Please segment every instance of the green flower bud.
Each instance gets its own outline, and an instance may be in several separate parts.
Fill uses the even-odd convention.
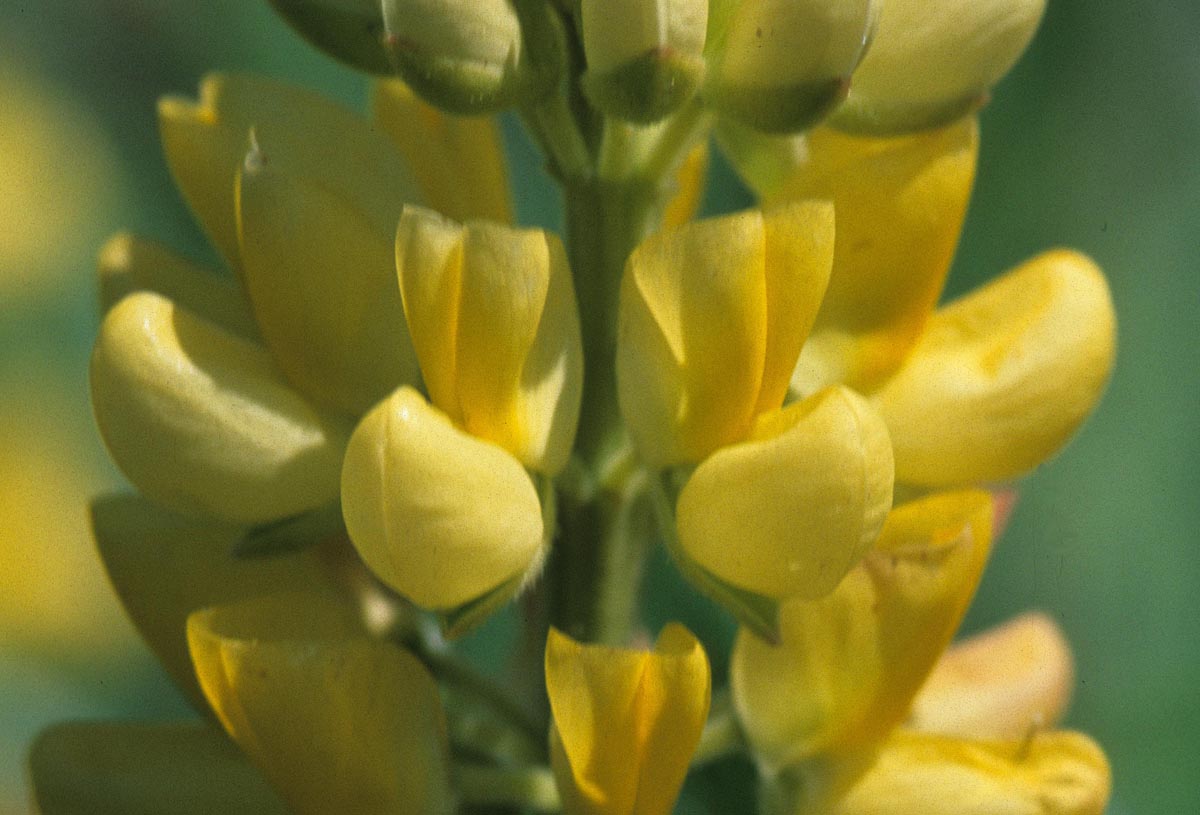
[[[703,75],[704,65],[701,56],[705,41],[708,13],[708,0],[583,0],[581,5],[583,42],[588,68],[583,80],[583,87],[592,103],[603,111],[619,118],[646,123],[655,121],[670,113],[694,94]]]
[[[801,131],[825,116],[848,92],[850,75],[857,66],[874,31],[877,9],[875,0],[847,0],[835,4],[824,0],[744,0],[735,4],[730,0],[714,2],[709,29],[709,71],[704,90],[706,100],[718,113],[767,133],[788,133]]]
[[[394,67],[384,41],[384,27],[380,0],[268,0],[271,4],[301,36],[318,49],[353,68],[372,74],[389,76],[394,74]]]
[[[428,101],[448,111],[463,113],[478,113],[494,111],[510,105],[525,83],[524,49],[520,19],[510,0],[382,0],[386,44],[401,76]]]

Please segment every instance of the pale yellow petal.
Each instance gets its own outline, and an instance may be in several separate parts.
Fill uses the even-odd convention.
[[[1007,741],[961,741],[949,738],[901,731],[891,738],[874,767],[833,810],[831,815],[889,815],[899,812],[927,815],[1102,815],[1111,790],[1111,771],[1102,750],[1084,734],[1065,732],[1037,733],[1027,740]]]
[[[711,686],[708,660],[698,641],[683,627],[673,623],[664,628],[653,651],[638,651],[579,643],[551,629],[546,650],[546,683],[554,720],[555,771],[566,800],[568,815],[669,815],[674,804],[707,717]]]
[[[854,72],[847,101],[832,119],[840,127],[874,133],[895,133],[922,129],[946,123],[981,105],[989,88],[1008,72],[1034,35],[1045,7],[1045,0],[976,0],[968,5],[952,0],[884,0],[876,33],[858,69]]]
[[[206,722],[144,723],[73,722],[58,724],[42,732],[32,746],[29,761],[35,802],[41,815],[129,815],[133,813],[170,813],[174,815],[287,815],[289,811],[261,775],[217,727]]]
[[[831,198],[837,211],[837,231],[832,275],[813,332],[804,347],[792,383],[800,393],[809,393],[837,381],[861,389],[872,389],[899,366],[919,336],[938,299],[957,244],[973,182],[978,150],[978,126],[973,117],[944,129],[901,138],[877,139],[848,136],[826,128],[816,128],[807,135],[807,160],[773,196],[776,201],[817,196]]]
[[[210,520],[190,519],[159,507],[136,495],[111,495],[95,500],[90,511],[96,545],[110,580],[137,629],[179,687],[203,710],[208,708],[195,678],[186,638],[186,618],[200,608],[287,590],[333,590],[316,552],[256,559],[237,559],[232,551],[246,529]]]
[[[503,449],[461,431],[411,388],[401,388],[367,414],[355,431],[348,446],[342,473],[342,507],[349,535],[364,560],[380,579],[421,606],[436,609],[454,609],[538,567],[542,553],[543,525],[539,500],[532,481],[519,462]]]
[[[435,815],[452,812],[448,787],[448,745],[444,717],[435,682],[417,657],[387,642],[370,640],[339,620],[339,613],[311,597],[279,594],[270,598],[196,612],[188,620],[188,638],[200,683],[226,730],[298,815],[350,812],[366,815]]]
[[[513,220],[506,164],[498,119],[487,116],[457,116],[446,113],[422,101],[400,80],[377,81],[373,87],[373,106],[375,122],[393,140],[408,163],[428,206],[457,221],[479,218],[509,223]]]
[[[419,382],[419,369],[405,323],[394,271],[393,226],[381,231],[359,202],[275,164],[274,143],[261,136],[238,177],[237,209],[243,278],[265,343],[285,375],[296,388],[320,404],[358,416],[399,385]]]
[[[877,545],[829,596],[814,602],[795,601],[784,606],[781,620],[782,644],[774,647],[743,630],[736,641],[731,661],[731,679],[736,711],[758,756],[768,767],[826,762],[874,749],[906,715],[912,699],[956,629],[975,590],[990,548],[991,497],[983,491],[939,494],[897,507],[890,515]],[[835,787],[848,779],[832,781]]]
[[[100,431],[116,464],[143,493],[162,504],[188,512],[204,512],[235,522],[255,523],[293,515],[335,500],[342,453],[348,433],[341,421],[312,408],[283,382],[265,350],[185,311],[159,295],[137,291],[109,311],[102,324],[91,361],[92,404]]]
[[[1055,454],[1084,420],[1101,395],[1112,367],[1115,345],[1115,317],[1107,283],[1096,265],[1078,253],[1060,250],[1038,256],[986,286],[937,311],[904,366],[873,397],[891,432],[895,451],[897,480],[927,486],[953,485],[1015,478]]]
[[[617,357],[618,393],[623,414],[643,459],[657,467],[699,461],[716,449],[747,437],[756,414],[782,405],[788,376],[824,293],[832,257],[833,209],[825,202],[802,202],[765,213],[753,211],[693,223],[648,238],[630,256],[621,285]]]
[[[915,730],[963,738],[1020,739],[1033,727],[1052,726],[1060,720],[1068,704],[1074,680],[1074,667],[1070,648],[1058,626],[1043,613],[1026,613],[1004,624],[955,644],[940,660],[915,699],[908,726]]]
[[[723,448],[701,463],[685,486],[678,501],[677,520],[680,543],[690,558],[725,582],[770,598],[817,598],[830,592],[877,539],[892,501],[892,462],[886,427],[864,399],[846,388],[834,387],[778,411],[763,415],[748,441]]]
[[[199,101],[178,97],[166,97],[159,102],[160,130],[166,159],[178,186],[212,241],[233,268],[240,267],[234,204],[235,177],[250,144],[250,130],[272,146],[272,159],[281,167],[358,203],[379,231],[390,236],[404,204],[422,200],[409,168],[391,142],[364,119],[314,93],[260,76],[211,74],[201,81]]]
[[[144,290],[157,292],[183,308],[240,336],[253,339],[259,335],[246,297],[233,280],[189,261],[162,245],[127,233],[120,233],[110,238],[101,249],[98,256],[98,269],[101,313],[106,312],[127,295],[135,291]]]

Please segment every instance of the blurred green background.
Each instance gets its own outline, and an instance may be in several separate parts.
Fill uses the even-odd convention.
[[[1200,813],[1200,534],[1200,170],[1200,4],[1190,0],[1129,4],[1112,0],[1051,0],[1042,32],[983,115],[984,139],[977,187],[949,291],[962,292],[1044,248],[1069,244],[1092,254],[1109,273],[1121,324],[1117,370],[1103,405],[1066,453],[1023,482],[1021,502],[968,620],[968,630],[990,625],[1029,607],[1045,608],[1061,621],[1077,650],[1079,683],[1069,723],[1094,734],[1109,752],[1115,771],[1114,813]],[[174,192],[157,146],[154,100],[164,93],[194,94],[198,78],[210,68],[251,70],[309,85],[361,108],[364,81],[311,51],[275,19],[262,0],[6,0],[0,4],[0,635],[0,813],[23,813],[22,756],[26,740],[46,721],[75,716],[152,718],[184,714],[185,709],[115,608],[90,548],[84,519],[87,495],[121,482],[104,459],[90,422],[86,391],[87,355],[97,319],[92,273],[94,252],[107,235],[122,228],[157,238],[199,259],[213,258]],[[529,146],[509,130],[522,219],[553,226],[556,203]],[[730,626],[659,569],[664,588],[649,614],[681,616],[712,640],[727,638]],[[727,168],[716,166],[706,207],[725,211],[748,201]],[[719,776],[691,784],[687,811],[741,812],[734,800],[703,808],[699,798],[722,784]]]

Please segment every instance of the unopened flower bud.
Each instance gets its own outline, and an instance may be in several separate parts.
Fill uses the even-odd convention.
[[[496,111],[511,104],[520,91],[525,53],[520,20],[510,0],[382,0],[386,43],[400,73],[409,84],[430,102],[448,111],[464,113]]]
[[[271,4],[299,34],[320,50],[351,67],[375,75],[391,75],[394,69],[385,46],[382,12],[380,0],[268,0]]]
[[[877,12],[876,0],[745,0],[714,5],[709,31],[710,70],[704,92],[708,103],[720,113],[764,132],[785,133],[801,131],[821,118],[846,96],[850,75],[858,65],[874,29]]]
[[[701,81],[704,68],[702,57],[706,34],[708,11],[708,0],[583,0],[581,6],[583,39],[588,71],[583,80],[585,92],[599,109],[616,117],[639,122],[653,122],[666,115],[692,96]]]
[[[1029,43],[1042,17],[1046,0],[977,0],[968,4],[951,0],[887,0],[883,5],[877,33],[861,65],[854,73],[850,92],[845,104],[830,118],[832,123],[846,130],[885,135],[942,125],[982,105],[989,88],[1008,72]]]

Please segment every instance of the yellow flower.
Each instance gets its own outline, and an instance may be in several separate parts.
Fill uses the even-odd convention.
[[[546,685],[554,720],[551,740],[552,762],[568,815],[670,815],[709,710],[711,681],[708,660],[698,641],[683,627],[673,623],[662,630],[653,651],[640,651],[581,644],[555,630],[550,631],[545,654]]]
[[[1069,659],[1061,637],[1045,619],[1028,618],[952,650],[938,662],[973,595],[989,553],[993,523],[992,500],[985,492],[940,493],[894,509],[876,546],[829,596],[815,603],[793,602],[783,608],[781,646],[770,646],[744,630],[735,645],[731,675],[736,710],[766,778],[786,800],[788,811],[854,813],[963,812],[983,802],[1034,813],[1101,813],[1108,794],[1108,769],[1100,750],[1080,735],[1036,732],[1061,716],[1069,683]]]

